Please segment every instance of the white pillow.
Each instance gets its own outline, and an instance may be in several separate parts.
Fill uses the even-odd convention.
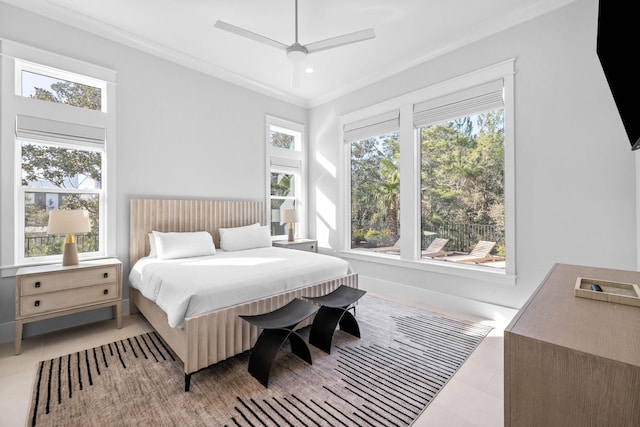
[[[157,255],[156,245],[155,241],[155,237],[153,234],[153,232],[149,232],[148,235],[149,242],[150,248],[150,252],[148,256],[151,257],[156,257]]]
[[[155,241],[156,251],[158,259],[171,259],[210,255],[216,254],[215,247],[211,234],[205,231],[195,232],[161,232],[153,231]]]
[[[220,228],[220,248],[226,251],[233,251],[272,246],[269,226],[260,226],[258,223],[247,226],[228,228]]]

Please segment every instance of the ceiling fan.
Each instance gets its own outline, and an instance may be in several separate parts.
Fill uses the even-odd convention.
[[[308,54],[370,39],[375,38],[375,31],[372,29],[363,30],[303,45],[298,42],[298,0],[295,0],[295,41],[292,45],[287,45],[283,43],[250,31],[219,20],[216,22],[215,27],[277,48],[286,51],[287,57],[293,61],[292,84],[293,87],[298,87],[299,83],[299,70],[302,60],[304,60]]]

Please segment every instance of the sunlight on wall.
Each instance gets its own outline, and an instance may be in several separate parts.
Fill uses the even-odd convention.
[[[329,242],[331,230],[322,219],[320,216],[316,216],[316,238],[318,241],[318,247],[328,247],[330,246]]]
[[[328,246],[331,233],[336,231],[336,220],[337,222],[336,213],[336,206],[320,189],[316,188],[316,229],[318,242],[324,246]]]
[[[316,151],[316,160],[320,166],[322,166],[331,176],[335,178],[336,176],[336,166],[334,165],[325,157],[318,151]]]

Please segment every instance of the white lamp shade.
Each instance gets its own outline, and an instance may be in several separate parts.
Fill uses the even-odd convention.
[[[80,209],[81,210],[61,210],[57,209],[50,212],[48,226],[48,234],[67,234],[86,233],[91,231],[91,228],[88,211]]]
[[[297,211],[296,209],[285,209],[282,216],[282,222],[285,223],[294,223],[298,222],[298,218]]]

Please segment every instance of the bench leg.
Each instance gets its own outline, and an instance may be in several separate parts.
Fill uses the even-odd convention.
[[[312,363],[311,355],[308,347],[303,339],[296,333],[290,330],[282,329],[268,329],[262,331],[251,351],[251,355],[249,361],[248,372],[266,387],[268,387],[269,373],[274,360],[285,341],[289,338],[292,353],[296,355],[311,365]]]
[[[345,311],[339,322],[340,330],[346,332],[355,337],[359,338],[361,337],[360,333],[359,326],[355,317],[349,311]]]
[[[191,376],[191,374],[186,374],[186,372],[184,377],[185,379],[185,392],[188,392],[190,388]]]
[[[310,351],[305,341],[297,333],[292,331],[288,337],[290,341],[291,349],[292,353],[296,355],[308,363],[312,365],[312,360]]]
[[[346,308],[339,308],[322,306],[319,310],[312,324],[309,337],[309,343],[329,354],[330,355],[332,339],[336,329],[339,323],[341,330],[359,338],[360,336],[359,326],[354,316]]]

